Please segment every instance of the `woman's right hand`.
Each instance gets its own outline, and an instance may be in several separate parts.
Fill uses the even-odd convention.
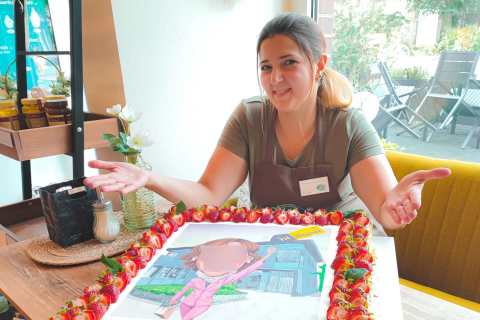
[[[119,192],[122,196],[135,191],[147,185],[150,178],[150,173],[131,164],[120,162],[108,162],[97,160],[93,160],[88,163],[89,167],[99,169],[103,169],[111,171],[111,173],[87,178],[84,180],[84,184],[87,185],[92,189],[100,187],[102,192]]]

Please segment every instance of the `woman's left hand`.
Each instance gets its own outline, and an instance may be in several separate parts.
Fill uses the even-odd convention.
[[[271,248],[267,249],[267,253],[270,255],[277,251],[278,250],[274,247],[269,247]]]
[[[424,185],[428,180],[437,179],[448,177],[451,173],[450,169],[446,168],[438,168],[430,170],[423,170],[417,171],[406,176],[388,193],[385,203],[385,208],[397,225],[410,224],[417,215],[417,209],[419,209],[421,205],[421,193]]]

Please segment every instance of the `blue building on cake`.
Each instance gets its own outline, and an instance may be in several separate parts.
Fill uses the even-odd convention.
[[[274,236],[270,241],[256,243],[261,246],[258,255],[265,256],[269,247],[275,247],[277,251],[269,257],[261,268],[236,282],[238,289],[271,292],[296,296],[307,296],[318,292],[318,283],[317,276],[318,264],[324,264],[323,258],[312,240],[298,240],[287,234]],[[190,268],[184,269],[184,262],[181,257],[190,253],[193,247],[184,247],[180,248],[169,248],[167,256],[161,256],[154,265],[138,282],[136,286],[157,285],[187,285],[191,279],[196,277],[194,270]]]

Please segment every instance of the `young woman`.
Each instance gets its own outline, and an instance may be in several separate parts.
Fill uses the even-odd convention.
[[[447,177],[451,172],[445,168],[414,172],[397,182],[375,131],[359,109],[349,107],[352,100],[352,87],[342,75],[326,67],[325,39],[317,23],[308,16],[295,13],[285,13],[276,17],[266,24],[260,34],[257,45],[259,80],[263,89],[262,98],[242,101],[228,121],[204,173],[197,183],[149,173],[125,163],[109,163],[96,160],[89,163],[90,167],[111,170],[110,174],[85,179],[91,188],[100,187],[103,192],[120,192],[121,196],[145,186],[173,202],[183,201],[190,207],[204,204],[221,205],[245,180],[248,173],[252,202],[259,207],[272,206],[289,203],[305,208],[310,207],[315,209],[341,206],[342,197],[351,186],[356,195],[363,201],[376,220],[383,226],[390,229],[400,228],[414,219],[421,204],[421,193],[424,183],[429,180]]]
[[[189,289],[193,287],[194,291],[182,301],[180,311],[183,320],[191,320],[208,310],[212,304],[214,294],[223,286],[233,283],[257,270],[264,265],[266,260],[277,250],[273,247],[267,248],[267,253],[264,257],[258,256],[259,245],[250,241],[242,239],[221,239],[208,242],[193,248],[191,253],[181,257],[185,262],[185,267],[193,269],[196,273],[197,277],[192,279],[188,284],[171,299],[170,304],[175,304]],[[225,246],[229,247],[238,246],[246,246],[247,252],[247,260],[240,260],[236,261],[236,270],[232,272],[224,271],[209,271],[205,266],[204,259],[202,258],[201,249],[204,245],[211,246]]]

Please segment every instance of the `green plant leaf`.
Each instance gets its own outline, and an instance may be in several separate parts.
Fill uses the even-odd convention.
[[[353,213],[357,211],[358,210],[351,210],[343,212],[343,219],[349,219],[351,218]]]
[[[121,132],[120,131],[120,135],[126,145],[127,142],[127,139],[125,133]]]
[[[100,261],[106,266],[107,266],[111,273],[115,275],[120,272],[124,271],[124,269],[122,265],[118,262],[105,256],[103,253]]]
[[[349,269],[345,274],[345,279],[350,280],[351,280],[354,282],[358,280],[368,273],[368,271],[367,270],[363,268],[362,269],[358,269],[352,268],[354,269]]]
[[[184,202],[182,201],[180,201],[177,205],[177,207],[176,212],[179,213],[184,212],[182,211],[187,211],[188,209]]]
[[[123,144],[123,140],[119,138],[115,138],[115,139],[110,140],[111,146],[113,147],[117,146],[121,144]]]
[[[103,139],[110,141],[112,139],[118,138],[116,136],[112,134],[106,133],[107,134],[102,134]]]

